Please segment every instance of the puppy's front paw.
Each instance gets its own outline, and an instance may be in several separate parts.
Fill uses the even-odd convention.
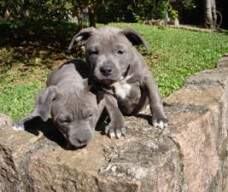
[[[109,136],[111,139],[117,137],[115,138],[119,139],[126,136],[126,127],[118,128],[116,128],[109,124],[109,126],[108,124],[105,128],[105,134]]]
[[[24,125],[24,124],[19,123],[17,124],[13,124],[12,129],[16,131],[21,131],[25,130]]]
[[[159,118],[153,117],[152,120],[152,125],[157,128],[163,129],[167,127],[168,127],[168,120],[165,118]]]

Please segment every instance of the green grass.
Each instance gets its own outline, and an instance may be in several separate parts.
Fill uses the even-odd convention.
[[[150,68],[158,84],[162,96],[167,96],[175,90],[180,88],[183,84],[186,78],[194,74],[199,71],[206,69],[214,68],[218,59],[224,54],[228,52],[228,35],[220,33],[216,33],[194,32],[181,29],[160,28],[139,24],[114,23],[110,25],[122,28],[132,28],[139,32],[147,41],[151,52],[145,56],[146,61]],[[38,46],[34,46],[29,49],[27,46],[28,51],[22,51],[16,47],[10,47],[0,48],[0,113],[4,113],[10,115],[15,121],[23,117],[31,111],[34,103],[34,99],[39,90],[44,86],[46,77],[49,71],[50,71],[62,62],[61,61],[70,57],[61,52],[57,53],[47,48],[43,49]]]
[[[29,112],[34,103],[36,97],[35,96],[40,88],[41,88],[41,86],[40,82],[29,82],[25,84],[13,85],[9,85],[4,88],[1,93],[0,99],[1,113],[5,113],[10,115],[14,119],[22,118],[23,116]]]
[[[0,63],[3,65],[0,65],[0,113],[9,114],[14,120],[18,120],[24,117],[31,112],[37,95],[44,86],[48,73],[65,61],[66,59],[71,57],[64,55],[64,53],[58,53],[54,52],[50,53],[50,51],[43,48],[39,48],[26,46],[21,49],[21,50],[17,47],[0,48]]]

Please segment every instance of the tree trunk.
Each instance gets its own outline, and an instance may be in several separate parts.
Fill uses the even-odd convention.
[[[6,20],[10,18],[11,14],[10,10],[6,8],[4,11],[4,19],[6,19]]]
[[[205,0],[205,26],[211,28],[211,29],[216,28],[217,19],[216,12],[216,4],[215,0]]]
[[[216,28],[217,26],[217,15],[216,4],[215,0],[212,0],[212,13],[213,23],[213,27]]]
[[[89,22],[89,26],[92,27],[96,27],[96,11],[94,7],[95,6],[89,6],[88,9]]]

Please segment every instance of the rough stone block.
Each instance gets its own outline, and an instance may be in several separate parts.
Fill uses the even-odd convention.
[[[24,191],[24,178],[25,175],[24,164],[26,161],[27,156],[37,147],[36,144],[41,138],[42,137],[37,137],[30,134],[26,132],[17,132],[8,127],[4,127],[6,128],[0,130],[1,131],[0,138],[0,191],[9,192],[20,191]]]

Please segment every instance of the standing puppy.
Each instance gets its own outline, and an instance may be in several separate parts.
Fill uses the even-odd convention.
[[[123,30],[105,27],[100,29],[90,28],[83,29],[76,34],[73,38],[68,49],[71,50],[75,41],[76,42],[85,41],[86,59],[92,74],[91,79],[96,82],[96,86],[102,88],[105,93],[106,105],[111,121],[110,125],[106,129],[107,134],[112,137],[115,136],[118,138],[124,133],[124,122],[122,114],[127,115],[133,115],[140,111],[148,101],[152,115],[152,124],[156,127],[163,128],[167,126],[167,119],[163,109],[163,105],[159,93],[157,86],[141,54],[136,49],[133,45],[142,45],[146,46],[145,42],[141,36],[131,29]]]

